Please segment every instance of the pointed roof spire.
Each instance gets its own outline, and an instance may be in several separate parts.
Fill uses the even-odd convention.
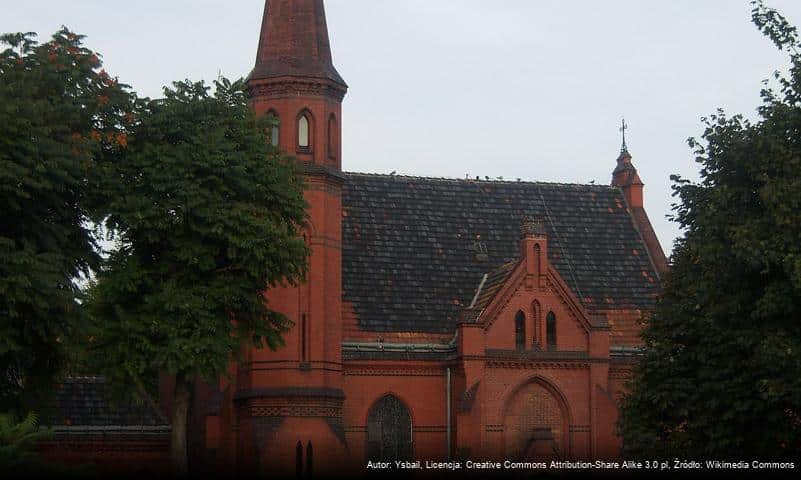
[[[625,131],[629,128],[624,119],[621,121],[622,142],[621,151],[617,159],[616,167],[613,171],[612,180],[612,186],[616,186],[622,188],[631,207],[642,207],[642,195],[643,183],[638,174],[637,170],[631,162],[632,157],[627,148],[625,137]]]
[[[333,65],[326,22],[323,0],[266,0],[257,56],[255,67],[249,76],[249,81],[289,76],[327,79],[343,86],[347,86]]]

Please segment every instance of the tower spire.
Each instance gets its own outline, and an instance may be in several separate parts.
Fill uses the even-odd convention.
[[[622,134],[622,141],[621,150],[617,160],[616,167],[613,172],[612,185],[622,188],[631,207],[642,207],[642,196],[643,184],[638,174],[637,170],[631,162],[632,157],[627,148],[625,133],[628,128],[628,126],[623,118],[619,129]]]
[[[341,170],[341,103],[348,87],[333,65],[323,0],[265,0],[264,12],[255,66],[247,79],[252,105],[258,115],[270,113],[278,120],[279,125],[272,128],[270,134],[271,142],[286,153],[294,156],[299,163],[321,166],[335,170]]]
[[[345,177],[341,171],[341,104],[348,87],[332,64],[323,0],[265,0],[264,15],[255,66],[247,81],[251,105],[256,115],[271,115],[275,120],[266,139],[295,160],[297,175],[303,178],[307,220],[302,227],[303,238],[310,251],[305,279],[297,284],[271,286],[266,295],[271,308],[292,321],[294,325],[282,334],[284,344],[279,348],[250,348],[238,370],[239,391],[251,392],[236,404],[240,445],[247,445],[257,439],[258,449],[242,450],[243,470],[249,474],[270,472],[282,477],[301,472],[303,449],[298,452],[295,445],[281,440],[289,437],[302,439],[307,446],[304,477],[310,475],[312,443],[316,452],[314,469],[318,472],[335,471],[339,460],[347,456],[347,446],[341,428],[344,402],[342,364],[343,307],[342,302],[342,193]]]
[[[249,77],[249,81],[269,79],[280,77],[297,77],[327,79],[346,88],[346,84],[333,65],[325,14],[323,0],[270,0],[265,2],[264,13],[255,67]]]

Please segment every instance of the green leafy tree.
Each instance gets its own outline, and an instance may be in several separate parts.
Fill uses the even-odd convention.
[[[180,82],[165,90],[165,98],[146,102],[138,114],[138,126],[129,139],[127,157],[116,166],[117,195],[110,199],[108,224],[120,246],[104,263],[91,290],[89,307],[96,324],[94,347],[108,360],[102,371],[116,388],[128,390],[134,385],[147,397],[148,385],[160,370],[176,376],[171,416],[173,464],[179,476],[187,472],[186,427],[192,382],[199,379],[216,383],[245,345],[278,347],[289,320],[267,307],[264,290],[279,283],[296,281],[305,273],[308,250],[298,231],[306,220],[302,186],[291,162],[265,140],[265,121],[258,120],[250,109],[243,81],[221,80],[211,96],[208,87],[201,83]]]
[[[0,472],[25,471],[40,463],[38,456],[35,451],[35,446],[38,441],[51,438],[53,433],[51,429],[40,429],[38,417],[35,413],[29,413],[24,419],[20,420],[12,413],[0,414]]]
[[[801,452],[801,234],[801,50],[796,31],[778,12],[754,1],[752,19],[758,28],[791,58],[789,77],[776,72],[779,90],[764,86],[758,121],[751,122],[738,115],[730,117],[720,111],[706,119],[702,142],[690,140],[701,166],[699,184],[675,176],[673,189],[680,202],[674,206],[675,218],[686,231],[676,243],[664,293],[644,331],[647,350],[633,377],[632,391],[624,400],[619,427],[627,453],[636,456],[728,458],[797,458]]]
[[[62,28],[47,43],[37,44],[32,33],[0,35],[0,76],[0,408],[23,411],[44,398],[64,364],[66,339],[71,335],[81,312],[77,299],[81,292],[75,280],[98,265],[99,257],[87,222],[95,206],[104,204],[101,182],[103,169],[124,149],[133,96],[103,70],[99,56],[82,45],[82,37]]]

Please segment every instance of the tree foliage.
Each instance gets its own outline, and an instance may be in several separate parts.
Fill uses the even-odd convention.
[[[39,461],[34,449],[37,442],[52,437],[53,433],[51,429],[40,429],[38,415],[29,412],[21,421],[13,413],[0,414],[0,472],[18,471],[35,464]]]
[[[284,316],[267,308],[264,289],[286,281],[293,282],[305,274],[307,248],[299,233],[307,218],[301,185],[291,162],[265,140],[265,122],[258,120],[250,109],[242,80],[232,83],[224,79],[216,82],[213,96],[203,83],[179,82],[165,90],[165,98],[144,102],[137,114],[137,127],[128,140],[127,157],[116,165],[111,188],[118,193],[109,199],[107,225],[115,234],[119,246],[102,265],[90,293],[89,306],[94,321],[93,348],[106,359],[102,371],[115,387],[131,393],[131,386],[139,386],[141,393],[160,370],[176,376],[177,383],[174,409],[185,403],[190,383],[197,378],[216,383],[245,345],[276,347],[282,343],[281,334],[290,324]],[[173,410],[173,430],[186,423],[186,413]]]
[[[0,37],[0,74],[0,408],[20,409],[35,403],[53,383],[64,361],[64,342],[81,311],[76,301],[80,292],[75,280],[97,266],[99,259],[94,241],[86,222],[95,206],[104,203],[100,181],[102,169],[125,148],[132,94],[104,71],[98,55],[82,45],[82,37],[62,28],[46,43],[36,44],[33,34],[8,34]]]
[[[701,166],[698,184],[674,175],[675,218],[686,231],[676,243],[664,293],[645,329],[646,354],[635,372],[630,394],[624,400],[619,427],[628,454],[638,456],[728,458],[786,458],[801,455],[801,249],[801,50],[796,31],[778,12],[754,1],[751,20],[778,48],[790,54],[790,75],[774,74],[780,90],[764,85],[758,121],[750,122],[739,115],[727,116],[722,110],[706,118],[702,141],[689,140]]]

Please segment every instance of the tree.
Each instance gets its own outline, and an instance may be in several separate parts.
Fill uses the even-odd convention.
[[[0,44],[8,47],[0,52],[0,411],[9,408],[21,412],[45,398],[64,362],[64,344],[81,312],[77,301],[80,291],[75,278],[88,274],[99,262],[95,243],[87,223],[94,207],[103,203],[103,193],[99,188],[100,171],[125,148],[126,132],[133,95],[104,71],[98,55],[82,45],[82,37],[62,27],[48,43],[37,44],[32,33],[0,36]]]
[[[13,414],[0,414],[0,472],[10,472],[23,470],[39,463],[38,457],[34,451],[34,447],[38,441],[51,438],[54,433],[49,429],[40,429],[38,417],[33,413],[29,413],[24,419],[20,420]]]
[[[729,117],[720,111],[706,119],[702,142],[690,139],[701,167],[699,184],[675,176],[673,189],[680,202],[674,206],[675,217],[686,233],[676,244],[663,294],[643,333],[647,351],[635,372],[630,394],[624,399],[619,427],[627,454],[637,456],[716,458],[797,458],[801,451],[801,248],[801,50],[796,31],[779,13],[757,0],[752,11],[752,22],[782,50],[789,53],[791,68],[787,77],[777,72],[778,92],[766,85],[761,94],[763,102],[758,110],[759,120],[753,123],[738,115]]]
[[[95,325],[94,348],[109,360],[102,369],[114,388],[129,390],[133,384],[143,393],[160,370],[176,376],[172,403],[172,457],[177,475],[187,472],[186,427],[192,382],[198,379],[216,383],[245,344],[276,348],[290,322],[282,315],[268,308],[263,291],[279,283],[294,282],[304,276],[308,251],[299,233],[306,219],[302,186],[291,162],[265,139],[265,122],[256,119],[248,104],[243,81],[215,81],[216,91],[210,96],[208,87],[201,83],[179,82],[165,89],[165,98],[146,102],[138,114],[138,125],[128,140],[127,157],[116,166],[117,195],[110,199],[108,224],[120,246],[102,265],[90,294],[89,306]]]

